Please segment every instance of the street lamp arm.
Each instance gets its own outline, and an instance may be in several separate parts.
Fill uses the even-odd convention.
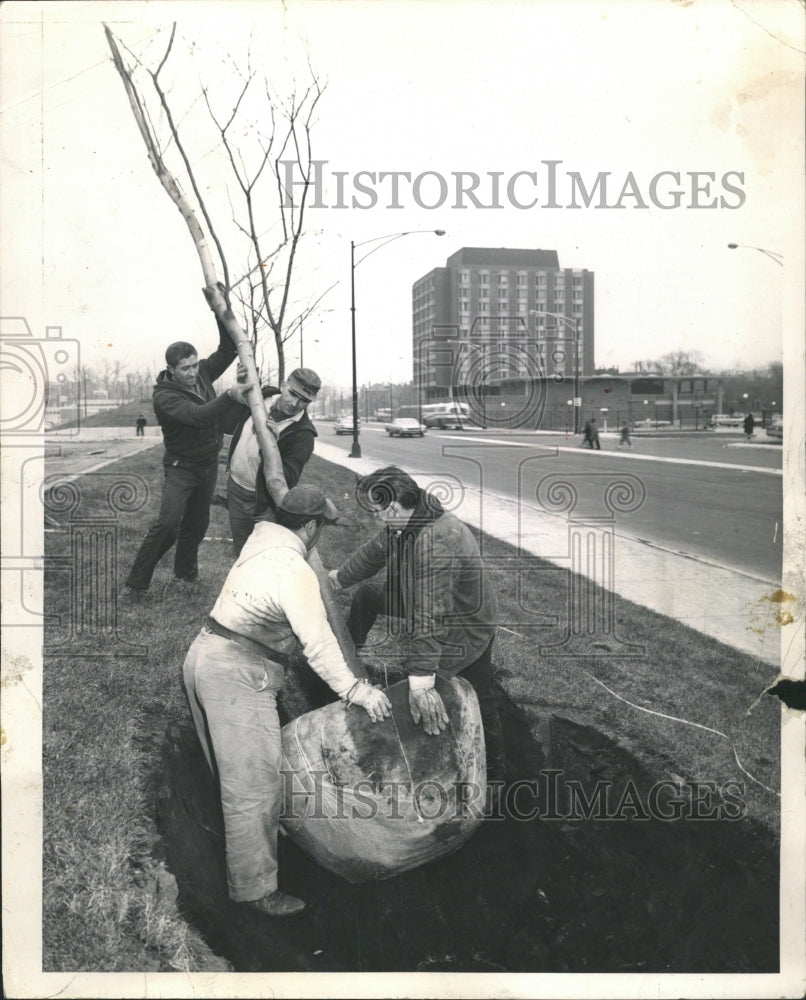
[[[745,248],[755,250],[763,254],[771,259],[780,266],[784,266],[784,261],[783,254],[760,247],[756,246],[733,243],[728,243],[727,245],[729,249]]]
[[[561,313],[538,310],[530,310],[528,314],[535,317],[542,316],[550,316],[558,319],[565,324],[567,328],[577,331],[579,324],[579,320],[573,320]]]
[[[352,244],[353,249],[373,243],[378,243],[378,245],[354,262],[354,267],[356,267],[376,251],[381,249],[388,244],[406,236],[420,233],[433,234],[440,236],[446,235],[444,230],[415,230],[401,232],[378,237]]]

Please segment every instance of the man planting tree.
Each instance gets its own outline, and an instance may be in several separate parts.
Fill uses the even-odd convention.
[[[317,487],[302,484],[288,491],[276,507],[276,523],[258,522],[233,566],[206,623],[188,651],[183,670],[185,688],[197,732],[211,770],[218,778],[224,821],[227,875],[230,898],[270,917],[287,917],[304,909],[303,901],[278,889],[277,835],[283,798],[281,729],[276,702],[290,657],[301,648],[311,667],[347,705],[361,705],[373,722],[382,722],[392,711],[386,694],[351,672],[328,622],[317,577],[308,560],[325,523],[334,523],[338,511]]]
[[[316,430],[307,413],[308,405],[315,400],[321,387],[320,377],[310,368],[296,368],[281,384],[280,389],[265,386],[262,390],[268,417],[267,425],[276,437],[286,485],[289,489],[297,484],[305,465],[313,452]],[[276,505],[268,493],[265,483],[263,462],[252,416],[243,411],[233,431],[228,457],[227,503],[235,556],[239,555],[256,522],[260,520],[275,520]]]
[[[210,509],[218,472],[218,455],[223,442],[222,419],[247,405],[244,395],[250,386],[241,383],[218,397],[212,385],[235,360],[237,353],[233,340],[218,317],[219,346],[208,358],[199,361],[195,346],[183,341],[172,343],[165,352],[166,369],[159,374],[153,393],[153,405],[164,439],[164,481],[159,515],[146,534],[126,580],[126,597],[137,601],[147,592],[154,571],[161,558],[176,544],[173,580],[190,584],[198,578],[198,549],[209,523]],[[211,308],[222,289],[208,286],[203,291]]]

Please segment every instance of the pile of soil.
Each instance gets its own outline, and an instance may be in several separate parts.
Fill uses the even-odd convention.
[[[749,818],[711,820],[615,819],[489,819],[457,854],[386,881],[354,887],[313,862],[284,837],[280,843],[280,887],[307,900],[308,909],[296,918],[270,921],[230,903],[226,893],[223,834],[217,794],[193,730],[173,726],[163,746],[164,775],[158,802],[158,823],[167,864],[179,883],[179,904],[217,954],[225,957],[236,971],[355,971],[745,973],[778,972],[778,844]],[[601,733],[555,716],[550,721],[550,741],[535,738],[536,719],[500,693],[511,777],[545,781],[546,771],[560,771],[564,782],[575,780],[590,789],[598,778],[648,789],[654,780],[631,755]]]

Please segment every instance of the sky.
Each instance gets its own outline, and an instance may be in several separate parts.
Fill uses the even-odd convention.
[[[361,2],[207,3],[15,3],[1,8],[0,135],[3,150],[0,231],[0,314],[26,317],[36,337],[57,325],[91,366],[119,360],[130,370],[159,370],[168,342],[189,339],[203,355],[216,342],[197,255],[184,223],[150,167],[103,34],[103,21],[143,59],[157,57],[175,19],[177,36],[166,80],[221,229],[234,240],[221,157],[199,98],[201,80],[219,109],[232,106],[237,66],[251,62],[281,95],[306,78],[308,62],[326,85],[313,134],[313,156],[323,161],[323,208],[309,208],[296,288],[300,301],[323,296],[319,312],[304,323],[305,361],[336,387],[350,384],[350,244],[404,231],[425,230],[385,245],[355,269],[358,383],[411,378],[411,284],[464,245],[556,249],[563,267],[587,268],[596,274],[596,365],[622,368],[680,348],[697,352],[710,368],[760,367],[782,358],[787,289],[802,292],[803,170],[803,10],[797,0],[589,0]],[[374,183],[378,203],[371,207],[336,207],[335,176],[342,171],[349,201],[360,171],[426,174],[419,187],[402,179],[396,203],[388,181]],[[459,172],[478,174],[481,207],[452,193]],[[589,207],[571,190],[575,173],[589,191],[605,177],[604,207],[598,189]],[[557,163],[555,201],[548,190],[548,160]],[[783,268],[754,247],[782,253]],[[300,360],[297,341],[287,348],[291,367]],[[489,175],[500,176],[497,203]],[[443,180],[450,194],[438,206]]]

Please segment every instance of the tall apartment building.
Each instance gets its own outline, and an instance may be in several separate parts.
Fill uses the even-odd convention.
[[[560,268],[557,251],[507,248],[462,248],[448,258],[444,267],[434,269],[414,282],[412,294],[414,381],[421,385],[424,399],[439,398],[449,385],[467,382],[481,365],[485,370],[484,382],[491,386],[503,379],[587,375],[594,372],[594,274],[586,269]]]

